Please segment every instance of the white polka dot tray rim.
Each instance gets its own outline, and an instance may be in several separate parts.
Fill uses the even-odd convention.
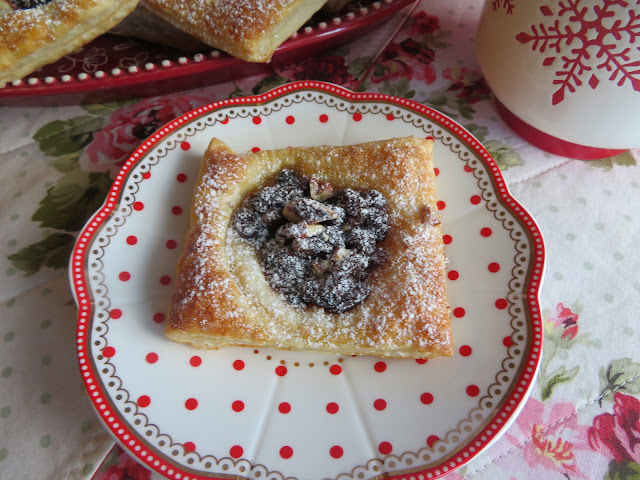
[[[277,48],[270,63],[253,63],[238,59],[222,51],[205,47],[197,51],[189,52],[128,37],[109,34],[102,35],[86,45],[22,79],[15,80],[0,88],[0,105],[61,105],[133,99],[225,82],[261,73],[273,73],[273,65],[283,65],[303,60],[319,52],[345,44],[366,34],[387,21],[402,8],[415,6],[417,0],[358,0],[348,4],[339,11],[332,13],[319,11],[295,33]]]
[[[198,108],[165,125],[144,142],[121,169],[105,202],[81,231],[71,257],[70,278],[78,309],[77,332],[78,361],[87,393],[97,413],[115,439],[139,461],[168,478],[186,480],[221,478],[264,479],[369,479],[385,477],[419,480],[437,478],[469,462],[502,434],[519,413],[534,383],[542,351],[542,323],[539,300],[545,257],[542,235],[532,216],[512,197],[496,164],[485,149],[468,131],[443,114],[410,100],[372,93],[355,93],[333,84],[306,81],[288,84],[258,96],[229,99]],[[447,290],[452,309],[452,329],[456,349],[453,357],[416,361],[241,348],[202,351],[168,341],[163,334],[177,260],[188,225],[191,196],[203,153],[214,135],[238,151],[329,144],[350,144],[409,135],[433,138],[436,177],[444,243],[448,257]]]

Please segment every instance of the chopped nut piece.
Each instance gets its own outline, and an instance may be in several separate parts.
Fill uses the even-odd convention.
[[[340,249],[335,250],[332,255],[332,259],[334,259],[339,262],[343,260],[350,255],[352,254],[351,250],[344,248],[338,248]]]
[[[327,242],[323,241],[321,237],[298,238],[294,238],[291,243],[291,251],[296,254],[305,256],[312,255],[317,255],[325,253],[329,253],[333,250],[333,246]]]
[[[326,259],[316,259],[312,264],[312,271],[314,275],[318,277],[322,277],[325,273],[329,271],[331,267],[330,261]]]
[[[302,221],[302,219],[296,212],[292,204],[288,203],[287,203],[283,209],[283,216],[289,221],[297,223]]]
[[[325,230],[327,228],[322,225],[316,224],[311,224],[313,225],[308,225],[306,229],[307,233],[307,237],[311,237],[316,236],[322,234]],[[323,240],[327,240],[328,239],[323,236]]]
[[[316,179],[317,178],[311,178],[309,182],[310,191],[310,195],[312,199],[319,201],[324,201],[333,196],[334,192],[332,185],[328,182]]]
[[[424,206],[422,210],[422,212],[421,219],[423,223],[429,224],[435,226],[440,224],[441,223],[439,217],[436,215],[434,215],[429,206]]]
[[[302,198],[290,201],[284,206],[283,213],[284,217],[293,222],[299,222],[304,221],[308,223],[317,223],[329,220],[334,220],[339,218],[339,212],[329,206],[315,200],[308,198]]]
[[[327,228],[322,225],[318,224],[309,224],[305,222],[300,222],[298,223],[288,224],[283,228],[282,233],[285,237],[290,238],[306,238],[316,236],[322,234],[325,230]]]

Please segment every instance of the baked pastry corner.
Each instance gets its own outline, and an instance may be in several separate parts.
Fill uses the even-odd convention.
[[[8,82],[21,79],[45,65],[55,61],[83,46],[116,25],[135,8],[140,0],[57,0],[30,8],[18,9],[0,9],[0,89]]]
[[[235,57],[252,62],[268,62],[277,48],[292,35],[315,13],[320,10],[327,0],[218,0],[212,1],[190,0],[186,1],[168,0],[143,0],[144,7],[178,28],[192,35],[210,46],[224,51]]]
[[[445,280],[445,255],[437,212],[434,171],[431,161],[433,140],[405,137],[348,146],[295,148],[239,154],[218,139],[212,140],[204,156],[194,194],[190,227],[177,268],[177,280],[165,333],[171,340],[190,344],[198,348],[213,349],[235,345],[328,353],[373,355],[383,357],[429,358],[453,353]],[[342,313],[328,313],[319,306],[295,307],[269,285],[254,248],[231,227],[234,212],[251,192],[273,181],[274,176],[284,169],[291,169],[300,175],[330,183],[335,189],[376,190],[387,198],[389,231],[381,245],[389,252],[386,263],[369,274],[370,294],[360,303]]]

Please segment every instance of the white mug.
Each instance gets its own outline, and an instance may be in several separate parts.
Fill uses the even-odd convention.
[[[627,149],[640,147],[640,2],[620,0],[486,0],[476,36],[479,65],[487,82],[494,94],[499,113],[509,126],[532,144],[550,152],[574,158],[593,159],[609,157]]]

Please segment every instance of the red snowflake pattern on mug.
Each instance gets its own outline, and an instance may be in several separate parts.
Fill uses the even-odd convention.
[[[597,89],[602,77],[616,82],[620,88],[628,82],[635,91],[640,92],[640,48],[630,48],[630,44],[640,43],[640,11],[628,6],[626,2],[602,1],[600,5],[580,5],[580,2],[562,1],[557,2],[557,6],[541,5],[539,9],[543,16],[548,18],[548,22],[531,25],[530,32],[520,32],[515,37],[522,45],[531,43],[531,49],[545,55],[542,61],[542,66],[556,69],[554,84],[559,86],[552,97],[552,104],[556,105],[563,101],[567,92],[575,92],[577,88],[588,86],[593,89]],[[605,74],[598,77],[598,70]],[[598,59],[594,65],[593,59]],[[590,74],[589,78],[583,78]]]

